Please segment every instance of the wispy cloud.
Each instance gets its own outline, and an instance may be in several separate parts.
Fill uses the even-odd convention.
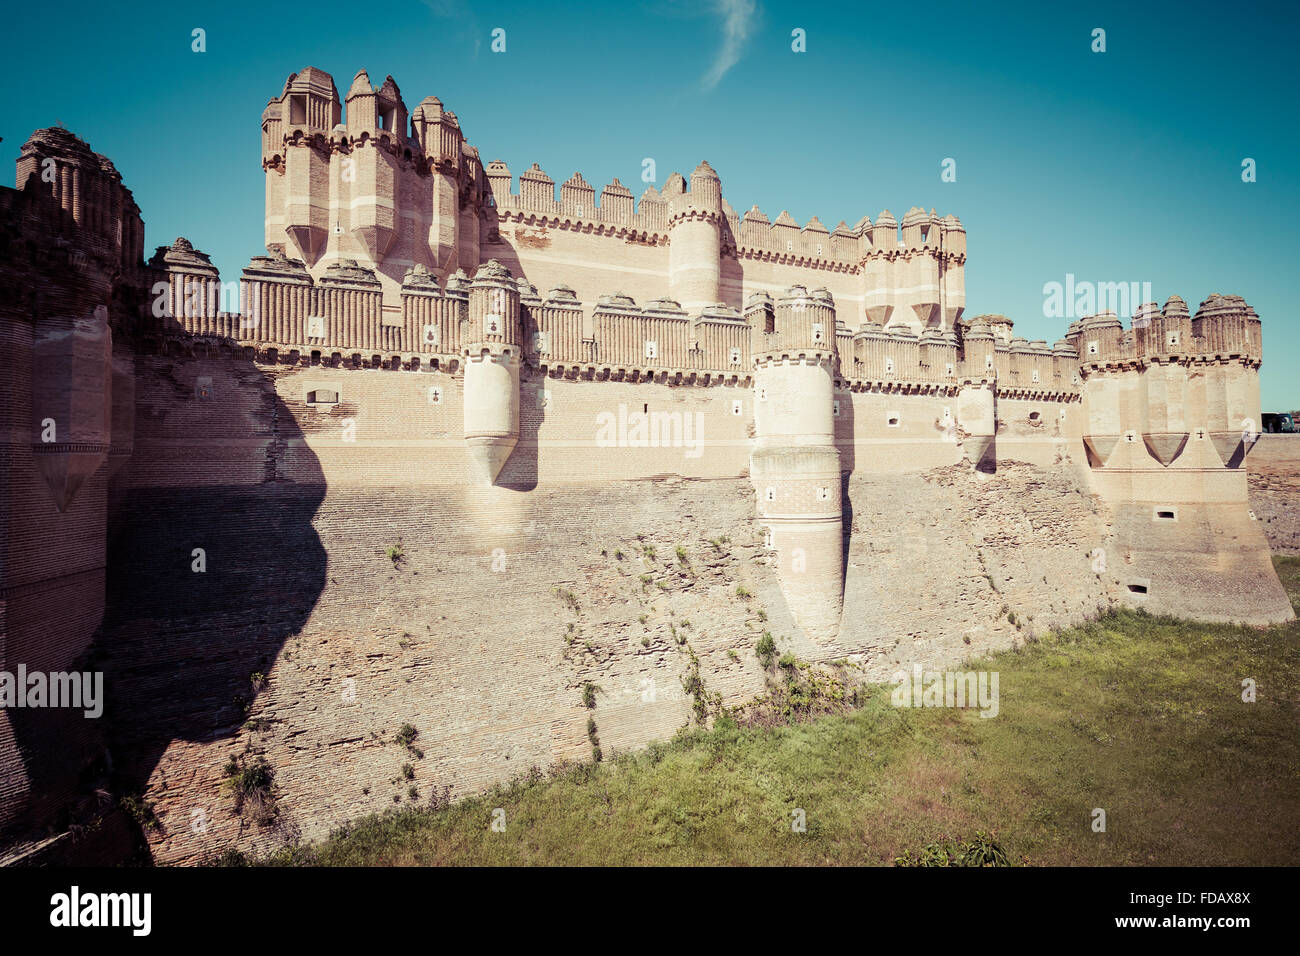
[[[435,18],[453,21],[458,34],[458,41],[472,44],[476,58],[481,48],[482,34],[478,20],[473,11],[463,0],[423,0],[424,4]]]
[[[718,0],[714,8],[722,19],[722,43],[711,67],[702,79],[702,88],[707,91],[714,89],[725,75],[739,60],[756,23],[757,3],[753,0]]]

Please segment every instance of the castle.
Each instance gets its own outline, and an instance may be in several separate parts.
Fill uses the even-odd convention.
[[[102,656],[108,674],[112,749],[162,811],[215,818],[209,830],[175,825],[150,840],[159,859],[183,860],[249,835],[215,820],[216,747],[248,737],[262,753],[283,746],[281,785],[296,797],[309,833],[375,806],[343,772],[376,782],[392,769],[341,725],[359,719],[387,729],[409,705],[442,717],[439,768],[463,790],[502,778],[521,760],[543,763],[582,750],[570,690],[598,673],[608,685],[679,672],[675,647],[628,640],[633,606],[693,608],[708,678],[732,701],[761,691],[762,674],[732,647],[748,632],[715,615],[726,589],[759,595],[769,624],[804,657],[886,667],[904,653],[950,657],[973,632],[987,648],[1016,639],[1002,618],[1010,604],[1049,624],[1075,621],[1107,601],[1206,619],[1266,624],[1294,617],[1247,503],[1245,463],[1259,431],[1260,319],[1240,296],[1212,296],[1193,315],[1181,298],[1140,306],[1129,330],[1110,312],[1072,322],[1056,344],[1022,339],[1003,315],[965,316],[966,232],[957,218],[919,209],[835,226],[733,210],[708,162],[634,197],[616,178],[599,194],[578,172],[559,186],[534,164],[515,179],[504,161],[482,163],[455,115],[430,96],[409,112],[391,76],[377,89],[362,70],[341,101],[331,76],[311,67],[291,76],[261,116],[266,249],[228,289],[208,257],[180,238],[145,262],[142,217],[112,164],[64,129],[38,130],[20,152],[15,190],[4,190],[0,266],[5,354],[4,559],[0,566],[0,669],[61,671]],[[0,711],[0,829],[58,818],[102,768],[103,733],[84,719]],[[599,566],[578,555],[593,540],[644,541],[640,523],[700,535],[703,522],[727,528],[750,560],[670,568],[646,546],[641,590],[606,548]],[[360,644],[433,605],[456,628],[416,691]],[[426,584],[394,576],[391,602],[357,613],[374,588],[339,577],[364,565],[356,540],[428,539]],[[575,608],[567,630],[591,629],[586,653],[539,646],[523,618],[561,584],[599,593],[600,621]],[[611,703],[601,736],[630,747],[673,731],[689,705],[669,698]],[[273,675],[262,697],[287,736],[258,737],[242,723],[251,668]],[[338,711],[338,679],[380,688],[364,707]],[[535,690],[557,668],[570,670],[564,690]],[[328,650],[288,649],[317,630]],[[44,752],[54,733],[67,743],[57,760]],[[212,717],[236,698],[241,718]]]

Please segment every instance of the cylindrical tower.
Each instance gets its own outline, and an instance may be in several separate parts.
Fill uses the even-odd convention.
[[[996,402],[996,387],[997,375],[994,357],[995,338],[990,327],[977,319],[965,330],[962,369],[962,382],[958,396],[957,415],[959,427],[964,434],[962,441],[964,454],[976,467],[995,468],[996,456],[995,438],[997,421]]]
[[[793,287],[777,302],[771,330],[766,329],[766,308],[747,309],[747,317],[765,322],[753,329],[755,365],[755,446],[751,461],[751,478],[757,491],[759,520],[770,530],[769,545],[775,553],[782,589],[796,623],[811,636],[834,635],[839,623],[843,593],[841,478],[839,453],[834,443],[834,347],[835,309],[829,296],[812,298],[802,287]]]
[[[674,191],[669,200],[669,276],[670,296],[681,304],[688,312],[695,313],[721,300],[720,288],[721,226],[723,216],[720,179],[707,162],[702,162],[692,173],[689,192]]]
[[[520,303],[518,286],[509,270],[494,259],[479,268],[469,289],[468,329],[462,354],[464,361],[464,435],[468,449],[472,472],[482,484],[492,485],[517,444],[519,433],[519,386],[521,347]]]

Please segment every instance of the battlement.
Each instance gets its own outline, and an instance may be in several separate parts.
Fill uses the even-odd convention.
[[[616,177],[599,190],[578,171],[559,184],[535,162],[516,177],[500,158],[483,165],[456,117],[437,97],[427,97],[410,113],[392,76],[377,88],[364,70],[358,72],[342,102],[330,75],[310,67],[290,77],[262,114],[262,159],[267,195],[265,240],[268,251],[301,260],[317,280],[332,262],[353,261],[376,272],[386,312],[398,310],[406,271],[420,265],[446,284],[458,269],[469,275],[483,262],[494,258],[539,287],[573,284],[579,295],[592,301],[609,291],[608,273],[614,269],[634,277],[627,291],[640,300],[673,299],[692,315],[721,303],[738,312],[753,291],[777,292],[795,285],[825,285],[838,301],[844,325],[856,329],[868,316],[879,325],[950,329],[964,310],[965,231],[957,217],[911,207],[900,225],[887,211],[830,229],[815,216],[802,226],[784,210],[773,221],[756,206],[741,216],[725,197],[721,176],[705,161],[687,176],[674,172],[658,187],[649,184],[638,198]]]
[[[491,193],[491,204],[499,219],[535,224],[544,221],[571,227],[585,227],[597,235],[633,236],[644,243],[666,243],[668,235],[668,204],[653,184],[645,189],[638,202],[634,202],[631,190],[616,178],[604,186],[597,203],[594,188],[577,172],[560,186],[560,199],[556,199],[555,182],[535,163],[519,175],[517,192],[512,191],[513,182],[512,173],[504,161],[494,160],[486,165],[485,172]]]
[[[1077,350],[1085,374],[1106,370],[1160,363],[1179,362],[1236,361],[1258,368],[1262,352],[1261,324],[1258,315],[1240,296],[1215,293],[1202,302],[1193,318],[1181,296],[1171,296],[1162,309],[1154,302],[1142,304],[1135,312],[1128,330],[1113,312],[1105,312],[1071,323],[1066,338]]]
[[[219,340],[260,354],[299,355],[329,364],[456,371],[483,318],[471,316],[469,289],[487,278],[519,303],[519,335],[523,361],[532,369],[615,380],[671,377],[706,385],[725,379],[747,381],[755,363],[788,358],[831,362],[837,379],[852,388],[954,390],[964,383],[995,383],[1007,393],[1068,399],[1079,394],[1077,363],[1070,344],[1003,340],[978,321],[958,331],[867,323],[855,332],[838,321],[834,296],[824,287],[791,286],[775,298],[765,291],[751,294],[742,313],[719,302],[693,314],[665,296],[640,304],[623,292],[601,295],[588,304],[579,300],[571,286],[556,285],[544,293],[494,260],[479,268],[474,279],[457,269],[443,287],[428,268],[414,265],[403,279],[399,309],[387,310],[375,272],[349,259],[331,264],[316,281],[303,262],[276,254],[252,260],[240,279],[241,314],[219,311],[220,279],[207,257],[182,238],[170,247],[160,247],[151,263],[162,279],[153,331]]]
[[[784,209],[773,221],[755,204],[741,216],[722,195],[720,177],[705,161],[696,169],[689,183],[679,172],[670,174],[662,191],[650,184],[636,200],[631,190],[616,177],[601,189],[598,200],[595,188],[577,171],[561,185],[557,200],[556,183],[536,162],[518,176],[517,183],[507,163],[498,159],[486,164],[485,171],[491,194],[491,203],[499,219],[535,225],[547,221],[558,227],[589,230],[593,235],[632,236],[648,244],[667,244],[673,223],[696,217],[713,218],[723,226],[721,254],[735,258],[767,259],[858,274],[867,256],[897,259],[925,252],[965,261],[965,230],[956,216],[938,217],[933,209],[928,215],[913,206],[901,227],[885,209],[874,224],[865,215],[851,228],[843,219],[831,231],[815,216],[802,226]]]

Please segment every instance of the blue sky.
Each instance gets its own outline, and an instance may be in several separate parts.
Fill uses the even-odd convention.
[[[1263,317],[1266,356],[1262,379],[1264,409],[1300,408],[1295,360],[1300,351],[1300,320],[1292,293],[1300,252],[1295,38],[1300,21],[1295,5],[1089,4],[1047,10],[1038,5],[697,2],[475,4],[458,0],[284,3],[18,5],[9,11],[0,47],[12,78],[0,129],[7,163],[33,129],[61,122],[115,162],[144,213],[149,251],[183,234],[211,255],[228,281],[263,247],[263,185],[259,147],[260,112],[290,73],[310,64],[332,73],[342,95],[359,67],[377,83],[392,73],[409,107],[434,94],[453,110],[485,160],[504,158],[516,174],[536,160],[558,183],[577,170],[598,189],[616,175],[639,195],[642,158],[655,158],[659,183],[705,158],[720,172],[726,197],[741,212],[756,202],[772,219],[785,208],[802,224],[815,214],[829,227],[889,208],[898,219],[913,204],[960,216],[968,231],[967,314],[1002,312],[1014,318],[1018,335],[1055,341],[1069,320],[1043,316],[1045,282],[1149,282],[1156,301],[1179,293],[1193,309],[1211,292],[1242,294]],[[191,52],[193,28],[206,29],[207,53]],[[492,29],[506,30],[506,53],[491,52]],[[1106,53],[1092,53],[1092,30],[1106,29]],[[944,158],[956,160],[956,182],[939,179]],[[1257,182],[1242,183],[1241,163],[1256,160]],[[807,52],[791,51],[793,29],[806,31]]]

